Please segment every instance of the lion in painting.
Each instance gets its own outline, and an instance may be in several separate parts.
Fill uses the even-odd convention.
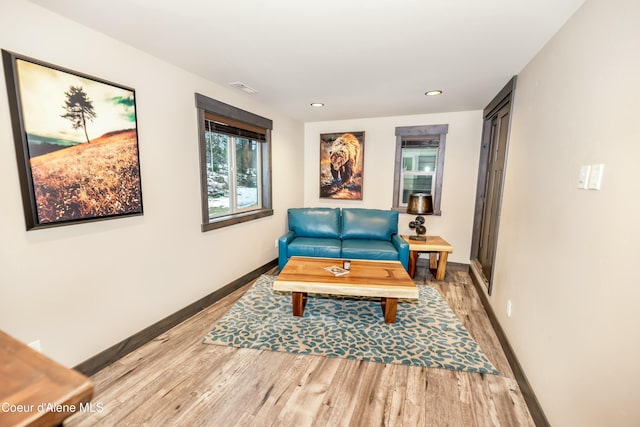
[[[331,173],[333,177],[333,184],[341,188],[345,187],[351,183],[358,171],[358,159],[360,151],[360,144],[357,138],[353,134],[345,133],[335,140],[329,150],[329,156]]]

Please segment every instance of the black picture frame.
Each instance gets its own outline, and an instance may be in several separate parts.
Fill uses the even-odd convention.
[[[2,55],[26,225],[28,230],[143,214],[142,191],[138,142],[136,102],[134,89],[8,51],[2,49]]]

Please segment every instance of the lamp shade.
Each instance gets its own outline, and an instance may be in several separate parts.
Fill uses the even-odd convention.
[[[425,193],[414,193],[410,194],[407,208],[407,214],[421,215],[430,215],[434,213],[433,208],[433,201],[432,196]]]

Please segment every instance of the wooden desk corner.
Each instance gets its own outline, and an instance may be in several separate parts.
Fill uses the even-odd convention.
[[[65,367],[0,330],[0,427],[17,426],[50,426],[61,425],[66,418],[81,409],[81,405],[88,405],[93,395],[94,389],[92,381],[81,373]]]

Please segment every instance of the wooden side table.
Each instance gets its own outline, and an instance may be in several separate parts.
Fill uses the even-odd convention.
[[[82,409],[80,405],[88,405],[93,394],[93,384],[90,379],[75,370],[64,367],[3,332],[0,330],[0,426],[47,426],[62,425],[63,420],[73,413]]]
[[[420,253],[428,252],[430,254],[429,267],[436,280],[444,280],[446,269],[448,254],[453,252],[453,247],[447,242],[439,236],[426,236],[426,241],[410,240],[410,235],[401,236],[408,242],[410,246],[409,269],[408,273],[412,278],[415,276],[417,260]]]

